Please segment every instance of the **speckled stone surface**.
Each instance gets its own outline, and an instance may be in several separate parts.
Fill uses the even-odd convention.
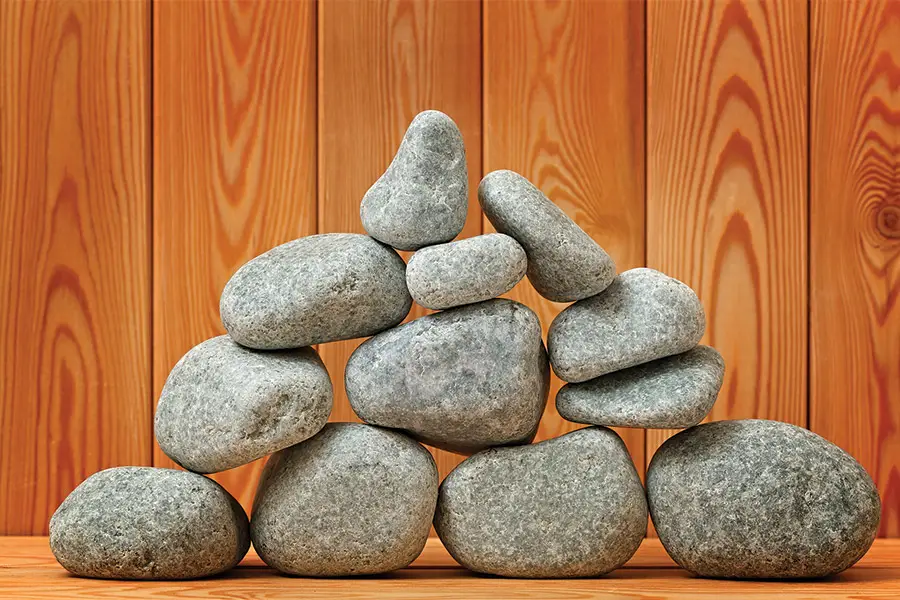
[[[582,382],[616,371],[689,350],[697,345],[705,330],[705,315],[702,305],[693,290],[679,281],[652,269],[638,268],[624,272],[601,294],[575,303],[564,310],[553,320],[548,333],[548,348],[551,364],[556,374],[566,382]]]
[[[558,393],[556,399],[557,410],[563,418],[575,422],[616,427],[663,428],[684,428],[698,424],[712,408],[723,382],[725,364],[719,352],[709,346],[698,346],[689,351],[602,376],[585,382],[565,385]]]
[[[524,305],[506,299],[496,299],[425,316],[380,334],[364,342],[350,357],[345,373],[345,385],[350,404],[361,419],[372,424],[404,430],[420,441],[455,452],[469,454],[490,446],[527,443],[533,439],[547,399],[550,373],[537,316]]]
[[[415,253],[409,260],[406,271],[407,285],[414,301],[427,308],[440,310],[495,298],[512,289],[525,275],[527,264],[526,254],[520,245],[512,238],[503,234],[493,233],[423,248]]]
[[[236,565],[247,552],[250,542],[247,517],[240,505],[216,482],[197,474],[176,470],[146,467],[117,467],[98,472],[82,483],[65,499],[50,520],[50,548],[60,564],[74,574],[87,577],[114,579],[192,579],[220,573]]]
[[[609,572],[625,563],[637,550],[646,532],[647,506],[643,487],[623,442],[615,432],[605,428],[589,427],[537,444],[519,447],[490,449],[469,458],[447,476],[441,486],[434,524],[443,544],[455,559],[470,570],[504,576],[537,578],[594,576]]]
[[[400,323],[410,311],[412,301],[405,284],[405,263],[394,250],[365,235],[355,234],[320,234],[288,242],[257,257],[240,268],[227,283],[220,300],[220,311],[223,323],[230,336],[238,343],[255,349],[281,349],[302,347],[327,342],[368,336]]]
[[[214,473],[242,465],[311,437],[325,425],[332,409],[332,386],[325,366],[312,348],[266,352],[250,350],[236,344],[227,336],[220,336],[206,341],[193,348],[173,368],[162,391],[155,415],[155,434],[162,450],[179,465],[198,473]]]
[[[464,145],[461,133],[450,117],[438,111],[430,110],[418,114],[411,123],[393,160],[386,171],[367,192],[361,201],[360,214],[364,229],[373,237],[400,250],[414,250],[426,246],[450,241],[462,231],[466,219],[468,199],[468,184]]]
[[[709,423],[688,429],[667,440],[652,458],[647,477],[649,503],[655,527],[663,546],[679,565],[701,576],[725,578],[810,578],[831,575],[849,567],[862,557],[875,539],[882,507],[874,483],[861,465],[834,444],[802,428],[774,421],[742,420]]]
[[[382,573],[405,567],[417,557],[425,545],[436,501],[439,478],[433,458],[423,447],[401,433],[357,423],[329,423],[316,437],[272,455],[265,467],[254,502],[250,529],[254,547],[267,564],[285,573],[310,576],[337,576]]]
[[[550,300],[561,302],[576,301],[599,293],[609,285],[615,276],[615,265],[607,253],[567,215],[524,177],[512,171],[502,170],[489,173],[479,185],[478,194],[482,209],[497,231],[513,237],[523,246],[528,258],[527,275],[536,290]]]

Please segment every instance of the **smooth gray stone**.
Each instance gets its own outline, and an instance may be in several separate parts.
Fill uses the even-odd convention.
[[[723,381],[726,364],[717,350],[707,346],[698,346],[689,351],[605,375],[582,383],[568,384],[562,387],[556,398],[557,410],[563,418],[574,422],[615,427],[654,428],[685,428],[698,424],[712,409]]]
[[[474,571],[505,576],[535,578],[597,576],[618,568],[634,554],[646,533],[648,511],[643,487],[624,444],[616,433],[606,428],[588,427],[537,444],[519,447],[491,449],[468,458],[449,474],[441,485],[434,524],[441,541],[453,557],[466,568]]]
[[[200,475],[184,471],[147,467],[117,467],[95,473],[73,490],[50,519],[50,547],[59,564],[75,575],[94,578],[159,580],[199,578],[223,572],[238,564],[247,552],[250,542],[247,516],[233,497],[216,482]]]
[[[526,254],[520,245],[512,238],[503,234],[494,233],[469,238],[454,242],[421,248],[409,260],[406,272],[407,286],[414,300],[426,308],[440,310],[483,301],[497,297],[512,289],[525,275],[527,264]]]
[[[638,268],[624,272],[601,294],[575,303],[564,310],[553,320],[548,333],[548,350],[553,371],[564,381],[577,383],[668,356],[685,352],[697,345],[705,330],[705,313],[697,296],[691,288],[679,281],[650,268]]]
[[[369,336],[400,323],[410,311],[412,301],[405,284],[405,263],[394,250],[362,234],[321,234],[298,239],[279,246],[253,259],[240,268],[227,283],[220,300],[220,312],[223,323],[232,339],[244,346],[259,349],[276,349],[295,348],[335,341]]]
[[[616,273],[614,262],[604,250],[565,213],[524,177],[512,171],[501,170],[488,173],[479,185],[478,194],[482,210],[497,230],[514,238],[523,246],[528,258],[527,275],[533,286],[543,296],[556,302],[571,302],[598,294],[611,283]]]
[[[235,343],[227,336],[220,336],[206,341],[193,348],[173,368],[162,391],[155,415],[155,434],[162,450],[179,465],[197,473],[213,473],[237,467],[304,440],[318,432],[327,422],[332,406],[332,386],[325,367],[313,348],[266,352],[250,350]]]
[[[510,300],[496,299],[425,316],[375,336],[359,346],[349,359],[345,373],[345,385],[350,404],[358,416],[367,423],[403,430],[424,443],[458,453],[469,454],[491,446],[528,443],[533,439],[547,400],[550,373],[537,316],[526,306]]]
[[[654,455],[646,475],[650,510],[659,538],[671,557],[682,567],[702,576],[725,578],[811,578],[831,575],[850,567],[865,554],[876,536],[882,506],[873,480],[855,459],[822,437],[794,425],[766,420],[739,420],[703,424],[684,431],[667,440]]]
[[[273,455],[264,469],[253,507],[251,534],[254,547],[267,564],[285,573],[310,576],[338,576],[382,573],[405,567],[419,555],[426,543],[436,501],[439,478],[433,458],[422,446],[400,433],[357,423],[331,423],[311,439]]]
[[[462,231],[466,219],[468,199],[468,181],[465,150],[461,133],[450,117],[438,111],[430,110],[418,114],[411,123],[393,160],[385,172],[366,193],[361,202],[360,213],[363,226],[372,237],[395,248],[403,250],[416,250],[425,246],[450,241]]]

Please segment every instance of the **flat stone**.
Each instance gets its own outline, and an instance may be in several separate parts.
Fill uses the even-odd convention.
[[[148,467],[116,467],[95,473],[74,489],[50,519],[50,547],[59,564],[75,575],[94,578],[155,580],[199,578],[224,572],[239,563],[248,550],[250,542],[247,516],[232,496],[213,480],[190,472]]]
[[[468,180],[464,145],[461,133],[450,117],[438,111],[428,110],[417,115],[411,123],[393,160],[386,171],[367,192],[361,201],[360,214],[363,226],[368,234],[382,242],[401,250],[416,250],[422,247],[450,241],[462,231],[466,219],[468,199]]]
[[[332,409],[332,386],[325,366],[312,348],[264,352],[247,349],[235,343],[227,336],[220,336],[206,341],[193,348],[173,368],[162,391],[155,415],[155,434],[162,450],[179,465],[197,473],[213,473],[240,466],[311,437],[325,425]]]
[[[405,263],[395,251],[365,235],[355,234],[321,234],[298,239],[279,246],[255,258],[240,268],[228,282],[221,297],[220,310],[223,323],[230,336],[241,345],[258,349],[287,349],[368,336],[400,323],[410,311],[412,301],[405,284]]]
[[[509,291],[524,277],[527,266],[526,254],[520,245],[512,238],[503,234],[493,233],[423,248],[415,253],[409,260],[406,272],[407,286],[414,300],[426,308],[440,310],[495,298]]]
[[[427,540],[436,500],[439,480],[435,464],[431,456],[422,446],[400,433],[357,423],[330,423],[318,434],[309,440],[272,455],[264,469],[255,500],[251,522],[251,534],[254,547],[267,564],[285,573],[309,576],[338,576],[382,573],[405,567],[419,555]]]
[[[615,427],[657,428],[685,428],[698,424],[712,409],[723,381],[725,364],[719,352],[709,346],[697,346],[689,351],[605,375],[585,382],[565,385],[556,396],[557,410],[563,418],[574,422]]]
[[[810,578],[828,576],[850,567],[865,554],[876,536],[882,507],[874,482],[859,463],[841,449],[816,434],[788,423],[760,420],[710,422],[684,431],[667,440],[653,457],[647,475],[647,489],[651,514],[660,540],[672,558],[685,569],[702,576],[724,578]]]
[[[548,333],[548,351],[554,371],[564,381],[577,383],[668,356],[685,352],[697,345],[705,330],[705,312],[695,292],[680,281],[649,268],[638,268],[624,272],[601,294],[575,303],[564,310],[553,320]]]
[[[362,344],[350,357],[345,372],[345,385],[350,404],[358,416],[367,423],[403,430],[422,442],[454,452],[469,454],[491,446],[528,443],[533,439],[546,403],[549,387],[549,368],[537,316],[527,307],[514,301],[497,299],[425,316],[375,336]]]
[[[527,275],[533,286],[543,296],[556,302],[571,302],[598,294],[611,283],[616,273],[614,262],[604,250],[565,213],[524,177],[512,171],[501,170],[489,173],[479,185],[478,194],[482,209],[497,231],[515,238],[523,247],[527,255]]]
[[[615,432],[606,428],[588,427],[534,445],[486,450],[467,459],[449,474],[441,485],[434,524],[444,546],[459,563],[472,571],[512,577],[540,578],[597,576],[618,568],[634,554],[646,533],[648,511],[643,487],[623,442]]]

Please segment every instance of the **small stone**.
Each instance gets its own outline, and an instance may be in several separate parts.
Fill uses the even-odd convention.
[[[653,269],[639,268],[624,272],[601,294],[575,303],[561,312],[551,324],[548,335],[548,349],[553,370],[564,381],[576,383],[675,354],[686,352],[697,345],[705,330],[705,313],[697,296],[690,287]]]
[[[272,455],[264,469],[254,503],[251,525],[251,535],[254,547],[267,564],[284,573],[317,577],[373,574],[386,572],[405,567],[419,555],[426,542],[436,501],[439,478],[433,458],[422,446],[400,433],[357,423],[330,423],[318,434],[309,440]]]
[[[503,170],[492,172],[485,176],[478,189],[479,201],[484,212],[497,231],[511,236],[521,244],[527,255],[527,275],[533,286],[543,296],[556,302],[571,302],[598,294],[608,286],[615,276],[615,265],[607,253],[565,213],[524,177],[512,171]]]
[[[411,123],[393,160],[386,171],[367,192],[361,201],[360,214],[363,226],[368,234],[379,241],[401,250],[416,250],[425,246],[450,241],[462,231],[466,219],[468,199],[468,182],[465,150],[461,133],[450,117],[438,111],[430,110],[418,114]]]
[[[59,564],[75,575],[98,578],[151,580],[192,579],[221,573],[237,565],[247,552],[250,542],[247,516],[235,499],[216,482],[197,474],[169,469],[146,467],[117,467],[98,472],[86,479],[65,499],[50,520],[50,547]]]
[[[624,564],[637,550],[646,532],[648,511],[643,487],[623,442],[615,432],[606,428],[588,427],[537,444],[519,447],[491,449],[468,458],[449,474],[441,485],[434,524],[444,546],[459,563],[473,571],[512,577],[540,578],[585,577],[604,574]]]
[[[655,454],[647,472],[647,488],[651,515],[660,540],[671,557],[682,567],[704,577],[768,579],[825,577],[839,572],[858,562],[872,544],[878,529],[881,504],[875,485],[862,466],[840,448],[812,432],[790,424],[761,420],[713,422],[688,429],[667,440]]]
[[[410,311],[412,301],[405,284],[405,263],[394,250],[365,235],[355,234],[321,234],[298,239],[279,246],[255,258],[240,268],[228,282],[221,297],[220,310],[223,323],[232,339],[247,347],[266,350],[304,347],[328,342],[369,336],[400,323]]]
[[[655,428],[685,428],[698,424],[712,409],[723,381],[725,365],[721,355],[712,347],[698,346],[689,351],[605,375],[585,382],[565,385],[556,396],[557,410],[563,418],[574,422],[615,427]]]
[[[155,434],[162,450],[179,465],[197,473],[213,473],[237,467],[304,440],[318,432],[327,422],[332,406],[332,386],[325,367],[313,348],[266,352],[250,350],[235,343],[227,336],[221,336],[206,341],[193,348],[173,368],[162,391],[155,418]]]
[[[491,446],[528,443],[533,439],[547,400],[550,373],[537,316],[526,306],[510,300],[496,299],[425,316],[375,336],[362,344],[350,357],[345,372],[345,385],[350,404],[358,416],[367,423],[403,430],[424,443],[458,453],[469,454]]]

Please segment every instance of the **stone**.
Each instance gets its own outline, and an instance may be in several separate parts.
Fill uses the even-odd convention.
[[[527,275],[534,288],[544,297],[556,302],[572,302],[598,294],[611,283],[616,273],[614,262],[604,250],[565,213],[524,177],[512,171],[501,170],[489,173],[479,185],[478,196],[483,211],[497,231],[509,235],[519,242],[527,254]]]
[[[430,110],[418,114],[411,123],[394,158],[386,171],[366,193],[361,202],[360,213],[363,226],[368,234],[382,242],[400,250],[416,250],[422,247],[450,241],[462,231],[466,219],[468,200],[468,180],[465,151],[461,133],[450,117],[438,111]]]
[[[247,349],[235,343],[227,336],[220,336],[206,341],[193,348],[173,367],[162,391],[155,415],[155,434],[163,452],[179,465],[197,473],[213,473],[237,467],[304,440],[318,432],[328,420],[332,406],[332,386],[325,367],[313,348],[264,352]]]
[[[526,306],[510,300],[496,299],[425,316],[372,337],[357,348],[348,361],[345,373],[345,387],[350,404],[358,416],[367,423],[403,430],[419,441],[457,453],[470,454],[491,446],[529,443],[533,439],[547,400],[550,370],[542,341],[539,318]]]
[[[615,427],[656,428],[685,428],[698,424],[712,409],[723,382],[725,364],[720,354],[713,347],[697,346],[689,351],[612,373],[582,383],[566,384],[556,396],[557,411],[563,418],[574,422]]]
[[[527,264],[525,252],[514,239],[503,234],[493,233],[423,248],[415,253],[409,260],[406,272],[407,286],[414,300],[426,308],[440,310],[478,302],[498,297],[513,288],[525,275]]]
[[[358,423],[330,423],[313,438],[274,454],[264,469],[253,506],[251,535],[254,547],[267,564],[284,573],[317,577],[373,574],[386,572],[405,567],[419,555],[426,543],[436,502],[439,479],[434,460],[422,446],[401,433]]]
[[[473,571],[511,577],[540,578],[586,577],[604,574],[624,564],[637,550],[646,532],[648,511],[643,487],[623,442],[615,432],[606,428],[588,427],[534,445],[486,450],[467,459],[449,474],[441,485],[434,523],[438,535],[450,554],[463,566]]]
[[[835,445],[806,429],[785,423],[761,420],[718,421],[689,428],[666,441],[654,455],[646,475],[650,512],[659,537],[667,552],[680,566],[698,575],[718,578],[779,579],[827,577],[851,566],[864,555],[876,536],[882,507],[874,482],[859,463]]]
[[[668,356],[685,352],[697,345],[705,330],[705,312],[695,292],[680,281],[649,268],[638,268],[624,272],[601,294],[575,303],[563,310],[553,321],[548,331],[548,348],[551,364],[556,374],[565,381],[577,383]]]
[[[298,239],[279,246],[255,258],[240,268],[227,283],[220,300],[220,311],[223,324],[233,340],[246,347],[265,350],[295,348],[335,341],[369,336],[400,323],[410,311],[412,301],[405,284],[405,263],[394,250],[365,235],[357,234],[321,234]]]
[[[58,562],[73,574],[92,578],[145,580],[192,579],[221,573],[237,565],[247,552],[250,542],[247,516],[235,499],[216,482],[198,474],[170,469],[147,467],[115,467],[93,474],[72,491],[50,519],[50,547]]]

